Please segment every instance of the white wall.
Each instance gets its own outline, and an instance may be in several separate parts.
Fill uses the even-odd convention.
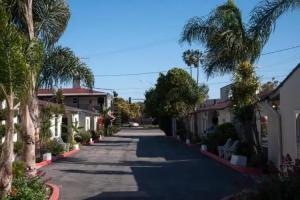
[[[279,166],[281,161],[280,142],[281,144],[280,127],[280,117],[279,113],[272,108],[267,102],[261,102],[259,105],[260,112],[261,116],[267,116],[267,130],[268,134],[267,138],[268,158],[268,160],[270,160],[277,166]],[[260,126],[261,126],[260,121],[259,119],[257,124],[259,132],[261,131]]]
[[[232,115],[230,109],[231,108],[226,108],[223,110],[219,110],[218,113],[219,116],[218,117],[219,121],[217,122],[220,124],[232,122]]]
[[[300,88],[299,90],[300,82],[300,68],[298,68],[287,80],[284,85],[280,88],[280,110],[282,118],[283,145],[283,153],[284,155],[289,154],[294,158],[298,157],[297,156],[297,148],[296,125],[296,115],[297,111],[300,111]]]
[[[50,129],[51,135],[52,133],[51,139],[58,138],[62,137],[61,136],[62,120],[62,115],[52,115],[51,119],[50,117],[50,122],[51,126]]]
[[[91,118],[88,116],[86,116],[85,119],[85,131],[89,131],[91,128]]]
[[[92,125],[91,129],[95,131],[97,131],[97,125],[98,117],[96,116],[95,115],[92,119],[92,123],[91,123]]]

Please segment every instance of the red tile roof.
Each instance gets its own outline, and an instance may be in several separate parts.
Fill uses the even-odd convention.
[[[228,107],[229,107],[231,102],[229,101],[223,101],[225,102],[220,102],[215,104],[204,106],[206,107],[199,108],[196,112],[212,111],[217,110],[222,110]]]
[[[91,89],[83,88],[63,88],[62,90],[64,95],[104,95],[107,93],[103,92],[97,91]],[[54,93],[53,89],[39,89],[38,92],[38,96],[49,96],[54,95]]]

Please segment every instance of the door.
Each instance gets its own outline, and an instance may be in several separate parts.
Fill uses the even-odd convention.
[[[296,126],[297,142],[297,156],[300,160],[300,113],[297,113],[296,116]]]

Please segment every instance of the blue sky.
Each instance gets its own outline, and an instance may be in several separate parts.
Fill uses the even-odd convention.
[[[125,74],[164,71],[174,67],[186,67],[182,60],[182,52],[190,48],[203,49],[199,46],[178,45],[178,42],[182,28],[187,20],[194,16],[205,16],[214,8],[226,0],[120,0],[68,0],[72,12],[72,16],[67,29],[59,43],[63,46],[69,47],[90,66],[96,77],[95,88],[102,88],[115,89],[121,97],[144,98],[144,91],[155,84],[158,74],[134,76],[125,76],[105,77],[96,75]],[[300,61],[300,48],[271,55],[262,56],[257,64],[257,72],[260,76],[264,83],[274,77],[281,81]],[[282,15],[277,24],[276,29],[263,51],[268,52],[293,46],[300,45],[300,10]],[[214,77],[207,80],[203,72],[200,73],[200,81],[208,84],[210,98],[219,98],[219,88],[230,82],[232,76]],[[245,20],[247,20],[250,10],[260,1],[234,0],[241,9]]]

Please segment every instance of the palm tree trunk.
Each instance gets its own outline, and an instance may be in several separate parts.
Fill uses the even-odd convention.
[[[26,174],[29,176],[36,176],[36,165],[35,167],[36,159],[36,148],[35,150],[36,139],[39,140],[39,135],[38,112],[39,114],[38,105],[38,101],[36,95],[36,74],[31,72],[31,83],[28,94],[27,102],[21,105],[21,120],[23,130],[23,134],[25,145],[23,155],[26,167]],[[26,20],[29,38],[30,41],[34,40],[35,37],[33,21],[32,4],[32,0],[24,0],[24,9],[25,11],[24,16]]]
[[[190,67],[190,74],[192,77],[192,67]]]
[[[13,144],[14,124],[13,120],[14,116],[14,111],[13,109],[14,105],[13,98],[13,94],[7,98],[7,102],[8,112],[6,122],[6,128],[5,139],[2,150],[0,161],[0,197],[1,199],[10,192],[11,188],[12,180],[12,172],[13,152]]]
[[[199,86],[199,67],[197,67],[197,86]]]
[[[35,164],[36,160],[35,153],[35,127],[30,113],[30,109],[28,104],[23,104],[21,107],[21,117],[23,136],[24,141],[23,158],[25,163],[26,169],[26,174],[29,176],[35,176],[36,172],[36,168]]]
[[[24,16],[26,20],[27,26],[29,37],[30,40],[33,40],[35,36],[34,31],[33,19],[32,6],[32,1],[34,0],[23,0],[24,2],[24,9],[25,11]]]

